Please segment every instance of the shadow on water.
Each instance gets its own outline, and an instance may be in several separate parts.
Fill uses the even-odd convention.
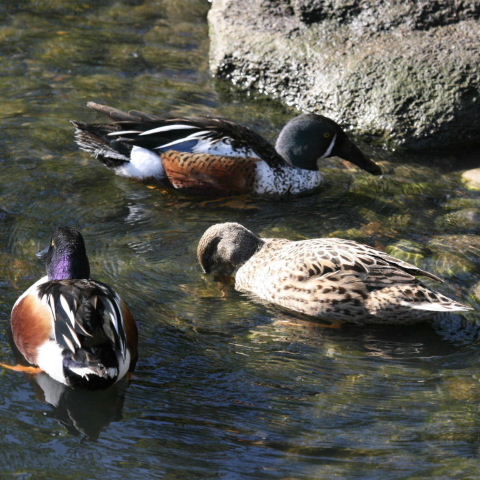
[[[311,343],[338,342],[343,348],[358,352],[358,356],[377,357],[383,359],[392,359],[398,361],[419,361],[430,358],[447,356],[455,354],[476,343],[480,337],[480,327],[474,319],[467,319],[460,315],[449,315],[439,316],[429,321],[406,326],[398,325],[356,325],[345,323],[339,325],[294,314],[266,306],[272,316],[268,331],[273,335],[283,337],[286,341]]]
[[[42,373],[34,377],[38,392],[44,401],[53,407],[52,411],[47,414],[59,421],[72,435],[78,435],[88,440],[96,440],[102,431],[109,426],[111,422],[121,421],[125,392],[127,386],[125,380],[105,390],[92,391],[70,388],[54,380],[46,374]]]

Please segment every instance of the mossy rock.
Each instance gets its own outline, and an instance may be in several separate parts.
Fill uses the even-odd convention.
[[[455,197],[449,200],[444,206],[445,209],[450,210],[454,210],[474,208],[480,209],[480,198]]]
[[[102,64],[106,54],[106,45],[109,39],[103,38],[97,38],[94,42],[92,37],[84,38],[74,38],[67,32],[59,32],[44,42],[40,45],[40,52],[39,57],[44,63],[53,67],[65,69],[70,68],[72,64],[91,64],[93,63]]]
[[[430,256],[432,252],[424,245],[420,243],[409,240],[403,239],[389,246],[385,249],[387,253],[395,257],[420,267],[424,264],[426,258]]]
[[[107,64],[114,68],[121,70],[123,73],[128,72],[132,74],[137,74],[143,70],[145,70],[149,67],[149,63],[142,56],[139,45],[136,44],[121,43],[117,44],[113,44],[109,47],[108,52],[105,58],[105,64]]]
[[[474,297],[479,301],[480,301],[480,282],[478,282],[472,287],[471,292]]]
[[[465,276],[463,275],[473,276],[478,275],[480,271],[480,237],[477,235],[441,235],[432,238],[426,245],[432,250],[433,254],[431,261],[432,266],[439,275],[447,277],[456,276]]]
[[[427,246],[432,249],[432,251],[440,253],[443,252],[449,252],[455,255],[460,255],[464,257],[474,264],[480,267],[480,235],[467,234],[463,235],[455,235],[438,235],[433,237],[428,241]]]
[[[83,76],[77,76],[73,78],[71,82],[77,91],[78,97],[91,98],[92,92],[101,92],[103,98],[108,98],[109,93],[113,96],[118,96],[120,92],[124,92],[126,96],[131,88],[128,79],[112,74],[93,74],[95,75]]]
[[[0,110],[0,119],[9,117],[21,115],[29,111],[29,107],[28,103],[25,99],[21,98],[16,98],[12,99],[2,98],[2,107]]]
[[[435,224],[439,231],[450,232],[480,233],[480,208],[467,208],[448,213],[436,219]]]

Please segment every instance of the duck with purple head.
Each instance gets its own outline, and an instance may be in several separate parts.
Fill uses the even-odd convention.
[[[94,389],[107,387],[123,378],[127,373],[133,371],[137,358],[137,328],[132,314],[128,306],[112,288],[101,282],[90,278],[90,268],[83,238],[79,231],[70,227],[60,227],[55,230],[48,248],[36,254],[46,262],[47,275],[38,280],[19,297],[12,309],[11,320],[13,339],[19,351],[30,364],[36,366],[57,381],[70,386]],[[36,371],[30,368],[26,366],[26,371]],[[21,366],[11,368],[22,370]]]

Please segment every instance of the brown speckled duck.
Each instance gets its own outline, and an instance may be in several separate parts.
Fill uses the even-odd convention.
[[[417,275],[425,276],[438,281],[443,281],[435,275],[366,245],[349,240],[334,238],[322,238],[299,241],[273,238],[261,238],[238,223],[223,223],[214,225],[206,230],[199,242],[197,252],[199,262],[205,273],[212,273],[235,276],[235,288],[294,312],[334,322],[397,324],[410,324],[427,320],[440,312],[459,312],[471,310],[471,308],[428,288],[417,279]]]
[[[225,119],[206,117],[167,119],[136,111],[126,112],[90,101],[87,106],[110,117],[112,122],[108,124],[90,124],[74,121],[76,142],[81,149],[90,153],[119,175],[142,180],[162,181],[179,190],[210,195],[225,195],[251,193],[259,195],[272,196],[296,195],[316,190],[324,179],[317,165],[317,160],[336,155],[376,175],[382,174],[380,167],[366,157],[335,122],[321,115],[305,114],[295,117],[284,126],[274,147],[261,136],[250,129]]]

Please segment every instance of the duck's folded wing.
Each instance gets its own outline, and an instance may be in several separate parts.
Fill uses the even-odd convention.
[[[353,252],[358,252],[359,261],[363,261],[368,267],[368,262],[374,261],[369,268],[370,272],[374,268],[379,267],[383,267],[386,269],[388,267],[392,268],[395,272],[400,273],[399,271],[407,272],[413,276],[424,276],[440,282],[444,282],[444,280],[432,273],[422,269],[410,263],[394,257],[384,252],[356,242],[347,240],[346,242],[352,245]],[[379,270],[382,272],[386,272],[386,270]]]
[[[54,333],[55,339],[58,344],[74,353],[79,349],[110,342],[124,357],[126,352],[126,342],[125,322],[121,300],[116,293],[103,283],[90,280],[64,280],[49,282],[41,286],[40,294],[50,308],[54,321]]]
[[[301,279],[295,276],[285,279],[277,285],[269,300],[283,307],[311,316],[348,321],[352,321],[368,314],[364,304],[368,294],[364,279],[364,274],[353,271],[336,271],[323,275],[316,275]]]
[[[109,140],[134,145],[153,150],[160,153],[170,150],[174,150],[195,153],[206,153],[239,157],[259,157],[274,165],[283,162],[272,145],[260,135],[248,128],[222,118],[202,117],[191,117],[163,118],[137,111],[124,112],[120,110],[93,102],[89,102],[87,106],[107,115],[115,122],[108,126],[107,136]]]
[[[459,312],[472,310],[472,308],[454,300],[444,295],[439,292],[433,291],[419,283],[407,285],[392,285],[371,292],[365,304],[370,314],[384,318],[391,316],[399,319],[403,315],[410,317],[422,317],[430,315],[435,312]]]
[[[390,278],[390,283],[406,283],[414,281],[416,276],[425,276],[437,281],[444,282],[441,278],[414,265],[368,246],[351,240],[333,238],[317,239],[316,248],[309,251],[305,261],[306,264],[310,263],[316,269],[324,273],[336,270],[352,270],[368,274],[369,280],[373,286],[378,282],[383,286]]]
[[[472,309],[438,292],[434,292],[417,281],[407,272],[401,273],[397,268],[397,272],[390,272],[374,270],[371,275],[367,273],[353,270],[338,270],[322,275],[316,275],[301,279],[295,276],[283,282],[270,300],[285,308],[312,316],[329,320],[339,320],[356,323],[362,323],[368,320],[375,323],[399,323],[420,321],[430,317],[434,312],[458,312]]]

